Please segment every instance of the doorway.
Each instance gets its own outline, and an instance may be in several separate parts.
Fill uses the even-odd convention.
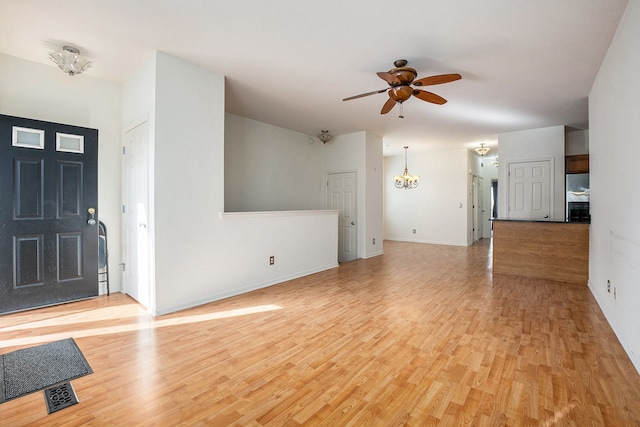
[[[149,224],[149,145],[148,124],[146,121],[125,132],[123,154],[123,218],[123,291],[151,311],[154,310],[152,294],[153,290],[151,276],[151,250]]]
[[[356,172],[345,172],[343,173],[329,173],[327,179],[327,199],[326,197],[327,210],[339,210],[338,223],[338,262],[345,262],[357,259],[357,205]]]
[[[98,208],[97,204],[98,130],[9,116],[0,115],[0,210],[0,314],[57,304],[97,296],[99,292],[98,283]]]
[[[514,162],[508,164],[508,211],[507,218],[512,219],[539,220],[550,220],[551,214],[551,160],[540,160],[536,161]]]

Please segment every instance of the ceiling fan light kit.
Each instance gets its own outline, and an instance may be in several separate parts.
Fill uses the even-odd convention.
[[[401,107],[400,118],[404,117],[402,111],[402,104],[412,96],[427,102],[441,105],[447,102],[447,100],[433,93],[423,90],[414,88],[418,87],[448,83],[461,79],[461,74],[449,74],[437,75],[415,80],[418,74],[415,69],[408,67],[406,60],[396,60],[394,63],[395,68],[385,72],[378,72],[377,75],[386,82],[391,87],[388,89],[383,89],[349,97],[342,100],[346,101],[380,93],[387,92],[389,98],[382,107],[381,114],[387,114],[398,103]]]

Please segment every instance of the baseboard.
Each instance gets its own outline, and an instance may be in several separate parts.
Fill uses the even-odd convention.
[[[361,258],[363,259],[367,259],[372,258],[378,256],[384,255],[384,252],[381,250],[376,252],[368,254],[365,256]]]
[[[615,323],[611,321],[610,317],[609,317],[607,312],[603,308],[603,304],[600,298],[601,294],[597,294],[593,291],[594,287],[593,283],[590,279],[587,281],[587,285],[592,295],[596,301],[609,325],[613,331],[628,357],[636,369],[639,375],[640,373],[640,355],[635,354],[631,349],[633,348],[630,344],[625,338],[623,334],[620,333]]]
[[[211,295],[200,299],[168,307],[156,308],[155,312],[150,314],[154,316],[160,316],[217,301],[243,294],[260,289],[275,285],[286,281],[295,279],[338,267],[339,263],[333,263],[321,267],[299,272],[289,275],[283,276],[264,282],[256,283],[229,291]]]
[[[396,241],[414,243],[430,244],[437,245],[456,246],[465,247],[470,246],[466,243],[459,243],[439,241],[430,240],[410,239],[405,238],[385,237],[384,240]]]

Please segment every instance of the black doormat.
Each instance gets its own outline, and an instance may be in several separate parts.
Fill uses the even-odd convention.
[[[44,395],[47,406],[48,414],[52,413],[73,405],[79,402],[72,385],[71,382],[66,382],[55,386],[44,389]]]
[[[26,395],[94,372],[91,368],[72,337],[67,339],[14,351],[1,356],[0,365],[0,403]]]

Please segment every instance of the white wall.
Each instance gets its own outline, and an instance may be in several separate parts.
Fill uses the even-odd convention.
[[[120,113],[120,85],[93,78],[90,71],[84,74],[71,77],[60,70],[54,65],[48,66],[0,54],[0,114],[9,115],[98,129],[98,216],[108,228],[108,238],[110,285],[111,291],[119,291],[121,287],[121,275],[119,265],[121,257],[120,246],[120,145],[121,118]],[[107,293],[103,285],[99,292]]]
[[[409,173],[421,176],[417,189],[407,190],[395,188],[393,176],[402,174],[404,167],[404,155],[384,157],[384,234],[386,239],[404,241],[462,246],[468,246],[469,196],[468,192],[470,180],[469,167],[469,152],[465,149],[430,152],[412,152],[410,147],[408,153],[408,163]]]
[[[593,86],[589,97],[591,210],[589,286],[611,326],[640,373],[640,287],[640,222],[637,214],[640,210],[640,169],[638,165],[640,157],[640,86],[637,81],[640,74],[640,0],[630,0],[626,10]],[[606,293],[607,279],[616,293]]]
[[[156,309],[160,312],[168,310],[177,303],[198,300],[211,283],[211,266],[218,241],[215,223],[209,217],[224,211],[224,77],[213,73],[162,52],[158,52],[156,58],[154,168],[155,271]]]
[[[231,114],[226,114],[225,131],[225,212],[236,212],[300,210],[323,209],[322,193],[324,182],[320,158],[322,154],[323,144],[315,137]]]
[[[565,127],[561,126],[550,127],[499,134],[500,158],[498,200],[498,217],[507,218],[508,200],[508,164],[515,161],[531,161],[552,159],[552,198],[553,208],[550,213],[550,221],[565,221]]]

